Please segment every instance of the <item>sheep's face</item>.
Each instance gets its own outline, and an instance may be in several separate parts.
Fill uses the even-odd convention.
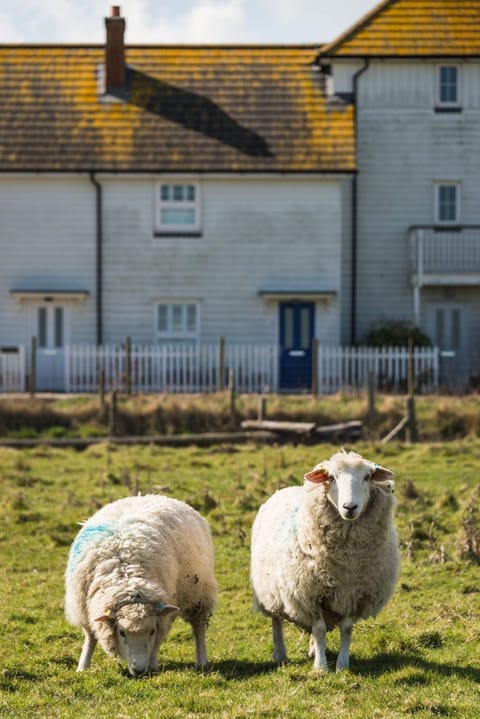
[[[119,656],[126,661],[129,674],[138,678],[146,674],[150,665],[150,658],[154,649],[157,632],[157,616],[153,614],[148,614],[144,605],[132,605],[120,613],[115,622],[115,628],[116,644]]]
[[[330,459],[319,464],[312,471],[305,474],[305,479],[312,484],[328,483],[327,496],[330,502],[334,505],[342,519],[349,521],[357,520],[364,513],[369,501],[374,483],[381,483],[384,487],[388,487],[389,491],[393,491],[393,482],[389,478],[393,477],[393,472],[367,460],[356,453],[343,451],[334,455]]]
[[[166,633],[161,631],[163,623],[162,616],[178,611],[177,607],[160,603],[136,603],[124,606],[116,612],[100,617],[97,621],[108,621],[111,626],[115,648],[115,654],[126,661],[129,674],[134,677],[143,677],[156,662],[156,653],[161,639]]]

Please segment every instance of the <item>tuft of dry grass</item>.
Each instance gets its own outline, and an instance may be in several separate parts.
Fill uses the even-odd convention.
[[[210,432],[228,432],[239,428],[243,419],[257,419],[259,408],[259,395],[236,394],[233,414],[228,392],[207,394],[177,394],[119,395],[117,401],[116,434],[132,436],[183,434]],[[102,407],[98,397],[90,396],[58,396],[27,398],[0,397],[0,436],[8,437],[63,436],[105,436],[108,432],[109,396]],[[266,419],[313,422],[319,425],[335,424],[355,419],[363,421],[366,435],[373,440],[382,438],[395,426],[406,413],[406,396],[378,394],[375,399],[375,412],[372,418],[365,393],[339,394],[314,397],[310,395],[266,395]],[[480,414],[478,410],[478,394],[459,397],[434,395],[416,397],[416,411],[420,441],[439,441],[480,436]]]

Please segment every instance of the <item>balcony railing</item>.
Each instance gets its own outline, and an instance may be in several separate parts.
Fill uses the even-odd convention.
[[[480,274],[480,226],[469,225],[451,229],[426,226],[417,226],[409,228],[410,254],[411,271],[416,284],[427,284],[435,279],[447,282],[449,278],[458,280],[463,284],[478,283]]]

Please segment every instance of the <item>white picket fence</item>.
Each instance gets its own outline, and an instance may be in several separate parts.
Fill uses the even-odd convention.
[[[192,345],[132,346],[130,354],[130,387],[133,392],[212,392],[227,386],[233,375],[236,391],[243,393],[279,392],[279,348],[271,345],[240,345],[226,344],[222,349],[218,344]],[[317,388],[319,394],[356,391],[366,388],[371,375],[378,390],[388,392],[405,392],[407,387],[408,367],[408,349],[396,347],[379,348],[365,347],[329,347],[318,345]],[[65,347],[65,391],[73,393],[93,393],[98,390],[101,371],[105,389],[126,390],[127,355],[124,346],[108,346],[78,345]],[[24,347],[0,351],[0,393],[24,392],[26,388],[26,353]],[[439,384],[439,352],[437,348],[414,348],[413,362],[416,391],[425,393],[437,391]],[[306,385],[310,384],[310,378],[306,378]]]
[[[362,389],[367,387],[370,375],[373,375],[374,384],[377,389],[387,392],[403,391],[407,389],[409,350],[404,347],[326,347],[320,345],[318,349],[318,393],[324,394]],[[416,391],[426,393],[436,391],[439,385],[439,348],[417,347],[413,349],[413,373]]]
[[[278,383],[277,378],[278,355],[276,346],[226,345],[223,351],[223,358],[218,344],[203,345],[186,345],[132,346],[130,354],[130,384],[132,392],[183,392],[187,393],[216,391],[221,387],[227,387],[232,369],[236,390],[243,393],[273,392]],[[126,389],[127,354],[124,347],[99,347],[85,345],[65,347],[66,392],[95,392],[98,387],[100,372],[103,372],[104,384],[106,388]],[[223,378],[219,377],[223,369]]]
[[[244,393],[276,392],[279,388],[278,376],[279,352],[276,346],[225,345],[222,353],[218,344],[194,345],[132,346],[130,356],[130,387],[133,392],[211,392],[228,385],[232,369],[236,391]],[[376,388],[385,391],[405,391],[408,373],[408,349],[395,347],[382,348],[364,347],[326,347],[319,345],[318,350],[317,380],[319,394],[365,389],[372,374]],[[124,390],[126,386],[127,355],[123,346],[99,347],[85,345],[65,347],[66,392],[94,392],[98,389],[100,372],[103,371],[104,388]],[[413,361],[416,390],[420,392],[433,392],[439,387],[439,354],[437,348],[414,348]]]
[[[0,350],[0,392],[4,393],[21,392],[25,392],[26,374],[25,351],[23,346],[13,348]]]

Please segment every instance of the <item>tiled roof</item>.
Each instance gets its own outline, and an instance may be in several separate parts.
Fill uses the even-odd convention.
[[[352,56],[430,56],[437,57],[480,56],[480,0],[387,0],[378,5],[345,33],[329,45],[322,47],[321,55],[341,57]]]
[[[254,47],[188,47],[126,46],[129,91],[125,101],[108,101],[98,93],[98,73],[104,61],[104,48],[97,46],[11,46],[0,46],[0,171],[33,171],[206,172],[340,172],[354,170],[354,140],[353,109],[351,105],[329,102],[325,96],[322,77],[313,63],[319,48],[302,46]]]

